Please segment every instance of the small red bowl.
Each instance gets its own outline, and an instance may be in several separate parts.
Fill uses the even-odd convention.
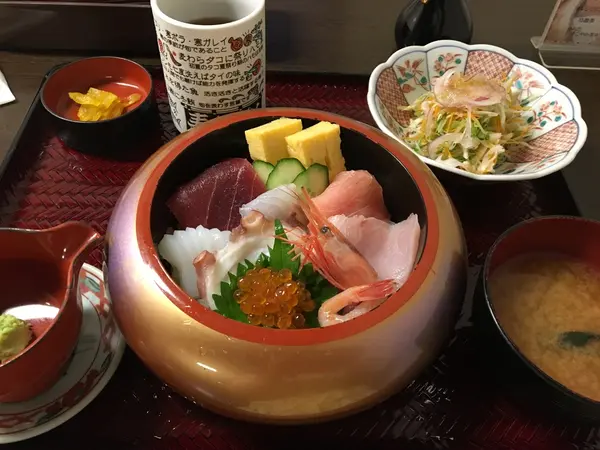
[[[54,118],[58,136],[66,146],[82,152],[107,156],[122,156],[123,152],[132,147],[145,133],[149,127],[147,122],[152,119],[153,105],[153,85],[151,75],[144,67],[133,61],[117,57],[93,57],[75,61],[60,68],[51,74],[42,87],[41,100],[44,107]],[[140,100],[126,109],[124,114],[116,118],[92,122],[84,122],[77,119],[78,104],[69,98],[69,92],[86,93],[90,87],[106,90],[122,98],[135,93],[140,94]]]

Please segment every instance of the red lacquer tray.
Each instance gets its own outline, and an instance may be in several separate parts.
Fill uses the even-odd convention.
[[[476,345],[478,335],[471,322],[472,294],[470,290],[454,337],[436,363],[402,392],[379,406],[353,417],[327,424],[302,427],[271,427],[245,424],[217,416],[180,398],[146,369],[132,352],[128,350],[113,379],[95,401],[71,421],[44,435],[13,446],[24,449],[84,448],[89,449],[195,449],[238,450],[262,449],[285,450],[320,445],[324,448],[405,449],[600,449],[599,432],[594,426],[581,423],[566,424],[540,417],[515,405],[502,387],[493,383],[479,361]],[[2,169],[0,181],[0,225],[35,228],[49,227],[68,220],[83,220],[104,231],[112,209],[123,187],[139,166],[140,162],[119,162],[86,156],[65,148],[53,134],[47,118],[37,96]],[[509,183],[467,183],[456,177],[441,177],[457,208],[467,237],[472,281],[476,279],[483,258],[496,237],[509,226],[533,216],[578,213],[561,174],[555,174],[540,180]],[[367,82],[362,78],[327,76],[269,74],[267,95],[270,106],[296,106],[327,110],[372,123],[366,102]],[[148,155],[175,135],[160,69],[152,68],[161,125],[160,136],[144,150]],[[101,253],[92,254],[90,263],[100,265]]]

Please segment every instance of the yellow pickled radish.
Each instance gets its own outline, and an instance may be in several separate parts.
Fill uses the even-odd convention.
[[[110,92],[91,87],[86,94],[75,92],[69,92],[68,95],[74,102],[80,105],[77,116],[80,121],[95,121],[111,119],[119,116],[124,113],[126,108],[134,104],[141,99],[141,95],[136,93],[130,95],[124,99],[121,99],[116,95]]]

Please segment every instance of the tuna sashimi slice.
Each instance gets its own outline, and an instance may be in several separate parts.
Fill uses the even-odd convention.
[[[252,166],[247,160],[240,158],[226,160],[213,166],[206,170],[197,177],[179,188],[168,200],[167,205],[181,226],[195,228],[200,225],[206,228],[216,228],[223,231],[231,230],[239,225],[241,218],[239,208],[267,190]]]
[[[382,188],[377,181],[368,171],[362,170],[341,172],[322,194],[314,198],[315,204],[325,217],[329,217],[342,214],[348,216],[361,215],[365,217],[372,217],[383,220],[389,220],[390,215],[384,203]]]
[[[328,219],[348,240],[376,271],[379,279],[395,279],[400,286],[404,283],[414,268],[419,244],[420,230],[417,215],[412,214],[405,220],[396,224],[373,218],[358,216],[349,217],[342,215],[333,216]]]

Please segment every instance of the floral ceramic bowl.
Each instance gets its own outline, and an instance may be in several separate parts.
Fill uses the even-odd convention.
[[[402,130],[410,121],[411,113],[398,108],[410,104],[431,88],[434,83],[449,70],[453,69],[468,75],[482,74],[486,77],[502,80],[515,77],[512,88],[525,108],[526,121],[534,126],[526,145],[506,146],[506,161],[497,166],[492,174],[475,174],[420,155],[421,159],[429,165],[476,180],[507,181],[540,178],[562,169],[572,162],[586,141],[587,127],[581,116],[580,102],[571,90],[559,84],[548,70],[536,63],[518,58],[505,50],[491,45],[467,45],[456,41],[442,40],[423,46],[410,46],[395,52],[386,62],[379,65],[372,73],[369,82],[368,103],[372,116],[381,130],[402,143]]]

